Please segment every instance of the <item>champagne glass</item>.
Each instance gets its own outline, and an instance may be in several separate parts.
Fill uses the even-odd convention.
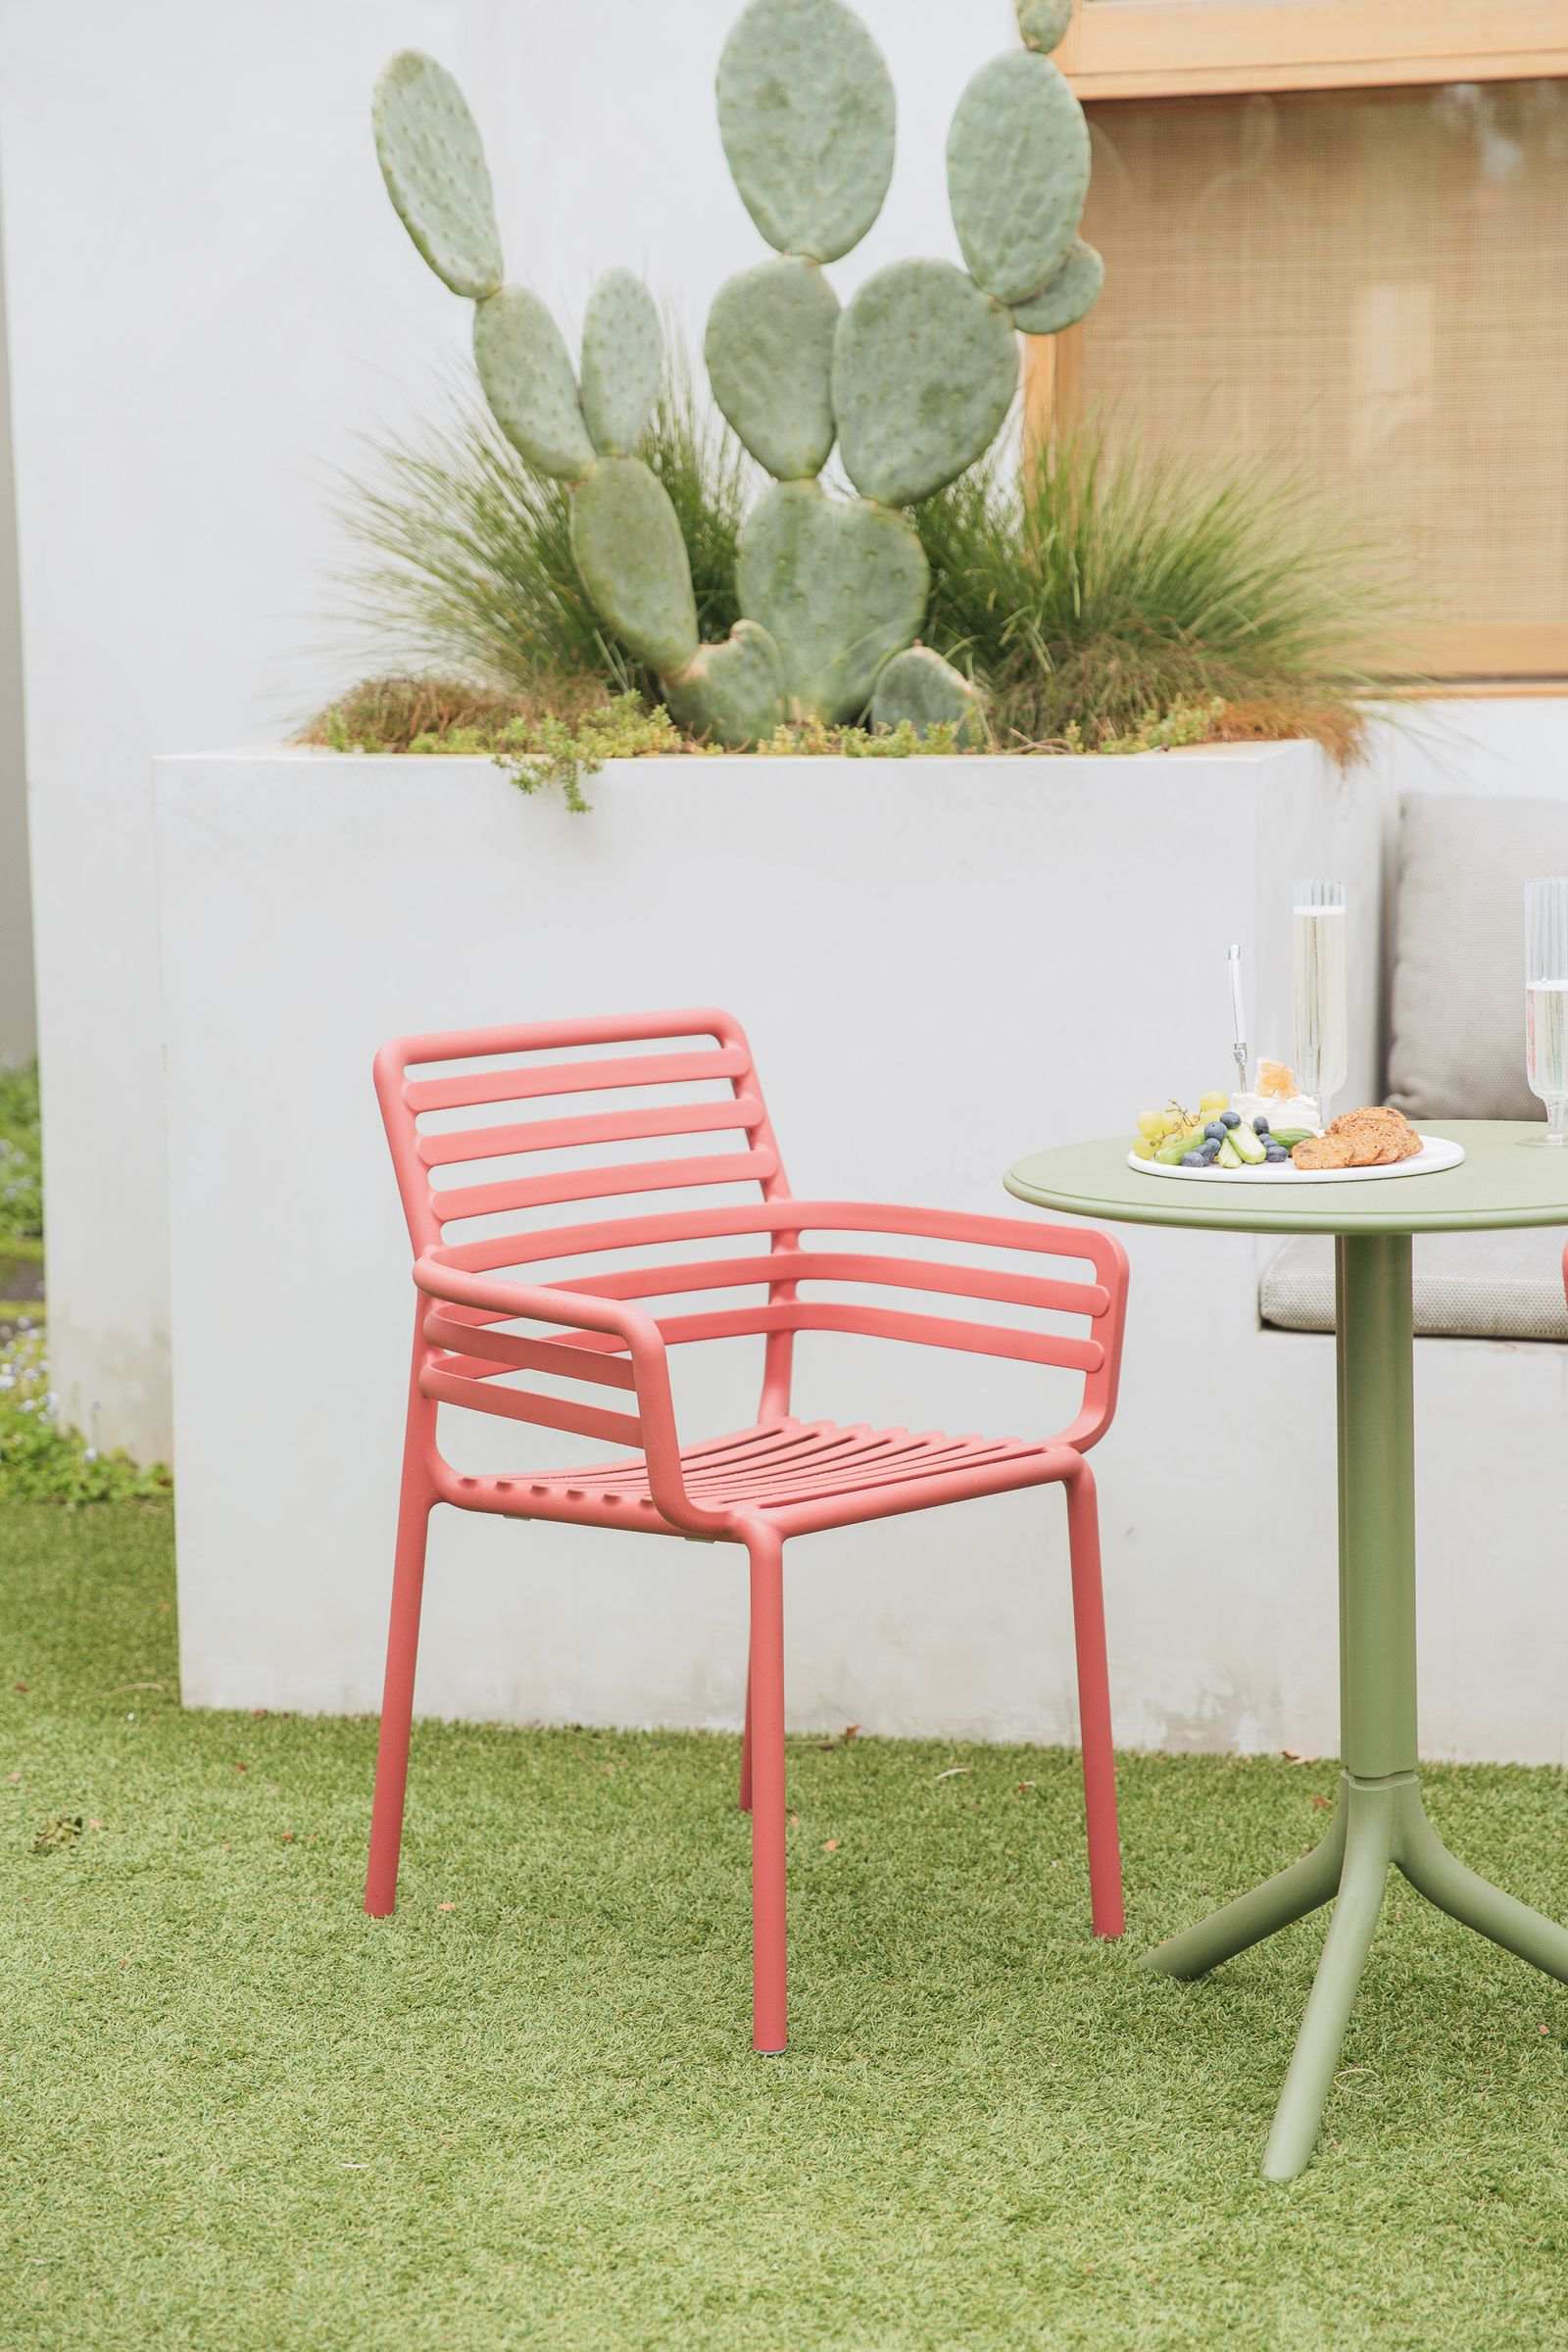
[[[1544,1143],[1556,1147],[1568,1142],[1568,877],[1527,881],[1525,896],[1526,986],[1526,1063],[1529,1088],[1546,1104],[1547,1125]]]
[[[1331,1098],[1345,1085],[1348,1063],[1348,927],[1345,884],[1331,881],[1298,880],[1293,884],[1294,981],[1296,1074],[1300,1091],[1315,1102],[1320,1125],[1328,1125]]]

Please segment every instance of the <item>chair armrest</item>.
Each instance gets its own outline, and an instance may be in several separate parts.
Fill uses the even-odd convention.
[[[1015,1274],[937,1260],[897,1261],[908,1274],[907,1286],[1032,1306],[1046,1312],[1085,1316],[1091,1327],[1089,1342],[1072,1341],[1053,1332],[1026,1335],[1015,1327],[972,1325],[944,1333],[940,1321],[877,1313],[875,1327],[888,1335],[1078,1369],[1086,1376],[1081,1407],[1059,1441],[1086,1452],[1108,1429],[1117,1396],[1129,1275],[1127,1252],[1114,1237],[1092,1225],[887,1203],[792,1200],[769,1202],[770,1215],[787,1233],[834,1231],[928,1239],[1076,1259],[1093,1268],[1092,1276],[1075,1280]],[[922,1284],[917,1266],[934,1278]],[[890,1278],[891,1262],[878,1278]]]
[[[1053,1224],[1037,1216],[998,1215],[910,1204],[848,1200],[799,1200],[791,1198],[770,1203],[781,1224],[786,1210],[790,1227],[845,1230],[956,1241],[1085,1259],[1113,1280],[1126,1280],[1126,1253],[1117,1240],[1093,1225]]]
[[[415,1286],[429,1299],[495,1319],[526,1319],[611,1339],[629,1356],[641,1442],[654,1504],[667,1520],[694,1533],[711,1534],[718,1517],[693,1502],[686,1490],[664,1341],[654,1318],[631,1305],[575,1292],[523,1284],[455,1268],[425,1254],[414,1266]],[[530,1347],[517,1340],[514,1362],[566,1378],[592,1378],[571,1365],[571,1343]],[[475,1323],[475,1335],[486,1327]]]

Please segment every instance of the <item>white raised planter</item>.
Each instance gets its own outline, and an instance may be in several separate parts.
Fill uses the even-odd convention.
[[[170,1140],[181,1653],[184,1697],[198,1704],[366,1710],[377,1704],[411,1310],[407,1247],[370,1084],[371,1053],[387,1035],[579,1012],[720,1002],[747,1025],[795,1188],[1003,1211],[1002,1169],[1029,1147],[1123,1128],[1138,1103],[1225,1077],[1224,941],[1241,938],[1264,995],[1281,991],[1286,881],[1298,869],[1375,874],[1382,803],[1300,745],[1108,760],[859,761],[696,760],[619,763],[591,781],[592,815],[521,799],[488,761],[249,753],[159,762],[157,808]],[[1332,1377],[1327,1343],[1258,1339],[1251,1243],[1239,1237],[1147,1233],[1132,1238],[1134,1284],[1123,1409],[1100,1459],[1118,1733],[1146,1744],[1332,1745]],[[1071,1739],[1074,1730],[1060,1502],[1047,1494],[880,1523],[793,1546],[788,1655],[794,1720],[888,1731]],[[426,1712],[521,1720],[733,1724],[741,1693],[742,1590],[730,1550],[436,1514],[418,1702]],[[1019,1366],[817,1340],[801,1348],[801,1409],[1010,1432],[1054,1424],[1041,1377]],[[694,1434],[752,1417],[754,1369],[740,1343],[686,1384]],[[1264,1547],[1249,1534],[1269,1495],[1288,1498],[1288,1541]],[[1375,1002],[1373,916],[1356,933],[1354,985]]]

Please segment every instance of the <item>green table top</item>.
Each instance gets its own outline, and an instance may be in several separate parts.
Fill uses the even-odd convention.
[[[1031,1204],[1096,1220],[1279,1234],[1329,1233],[1411,1233],[1568,1224],[1568,1149],[1544,1146],[1544,1124],[1485,1121],[1424,1121],[1423,1131],[1462,1143],[1467,1158],[1453,1169],[1415,1176],[1308,1185],[1178,1182],[1146,1175],[1128,1165],[1130,1136],[1041,1151],[1018,1161],[1005,1175],[1006,1190]]]

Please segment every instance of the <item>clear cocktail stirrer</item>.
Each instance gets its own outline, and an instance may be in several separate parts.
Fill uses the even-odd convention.
[[[1243,998],[1241,970],[1241,948],[1239,943],[1233,943],[1226,949],[1231,991],[1233,1017],[1233,1056],[1237,1064],[1239,1092],[1247,1093],[1249,1083],[1249,1054]]]

